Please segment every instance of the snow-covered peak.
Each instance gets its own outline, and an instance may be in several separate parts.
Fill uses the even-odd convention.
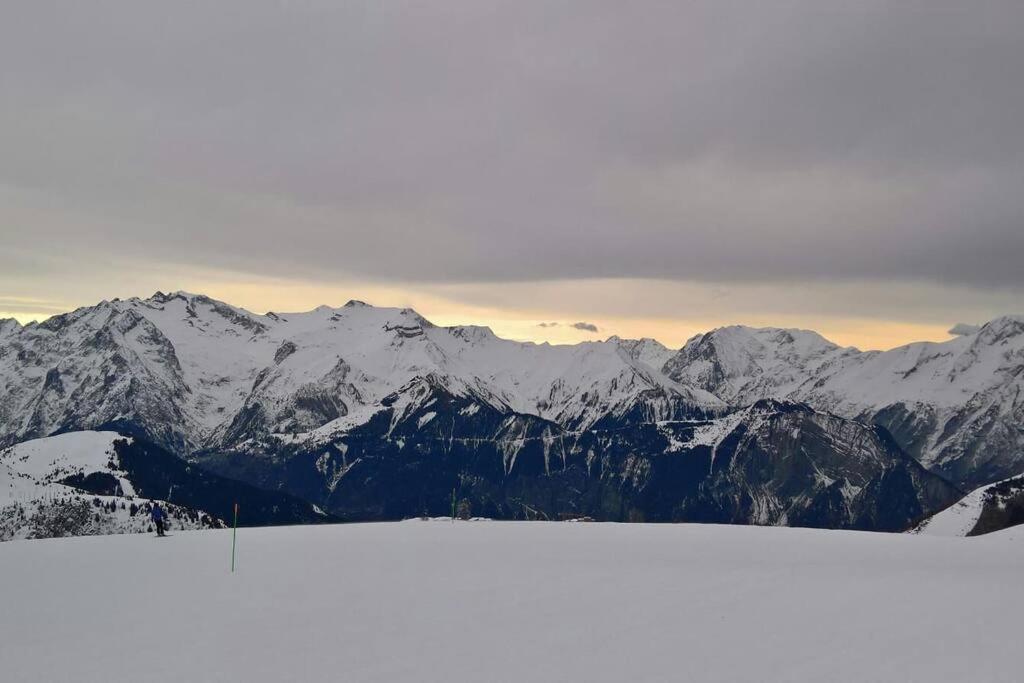
[[[1024,315],[1007,315],[996,318],[981,326],[976,335],[977,340],[989,344],[996,344],[1005,342],[1012,339],[1019,339],[1024,336]]]
[[[830,397],[830,402],[849,408],[856,405],[882,406],[897,402],[922,403],[945,408],[965,405],[976,395],[1010,384],[1021,385],[1020,369],[1024,364],[1024,316],[1003,316],[983,325],[973,334],[962,335],[943,342],[915,342],[888,351],[862,353],[839,371],[821,380],[805,394],[813,398]]]
[[[807,357],[835,350],[841,347],[813,331],[795,328],[780,328],[770,327],[758,328],[741,325],[734,325],[717,328],[695,339],[700,343],[711,343],[733,349],[756,346],[765,347],[778,347],[785,350],[780,355]]]
[[[673,356],[675,352],[654,339],[647,337],[636,339],[624,339],[617,336],[608,337],[607,343],[613,344],[624,350],[631,358],[645,364],[654,369],[660,371],[667,361]]]
[[[745,404],[768,396],[786,396],[813,378],[823,369],[860,354],[856,349],[840,347],[814,332],[799,329],[757,328],[742,326],[721,327],[693,338],[665,364],[666,374],[682,383],[699,386],[732,403]]]
[[[497,338],[491,328],[486,326],[468,325],[460,325],[447,328],[449,332],[452,336],[465,340],[470,343],[488,343]]]

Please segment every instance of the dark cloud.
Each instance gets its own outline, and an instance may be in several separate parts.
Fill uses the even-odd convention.
[[[980,329],[980,325],[975,325],[963,323],[957,323],[947,332],[951,335],[956,336],[968,336],[977,333]]]
[[[575,322],[577,323],[567,324],[567,326],[581,331],[592,332],[598,332],[599,330],[597,326],[591,323],[585,322]],[[544,328],[553,328],[558,327],[562,324],[558,322],[542,322],[537,324],[537,327]]]
[[[591,323],[585,322],[577,322],[575,323],[567,324],[568,327],[573,328],[577,330],[589,332],[598,332],[599,330],[597,326]],[[544,328],[553,328],[558,327],[562,324],[558,322],[542,322],[537,324],[537,327]]]
[[[377,280],[450,282],[629,277],[708,281],[906,280],[1023,289],[1024,88],[1019,87],[1024,54],[1024,5],[1017,3],[767,3],[477,2],[414,3],[244,2],[146,4],[137,2],[47,3],[25,1],[7,8],[0,30],[0,145],[1,269],[40,260],[55,251],[76,256],[76,271],[107,277],[125,262],[179,263],[286,277],[329,279],[340,273]],[[25,277],[62,276],[57,266],[31,270]]]

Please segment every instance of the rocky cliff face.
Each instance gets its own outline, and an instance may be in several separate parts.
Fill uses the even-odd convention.
[[[901,530],[957,499],[961,492],[905,455],[881,429],[814,411],[805,405],[764,401],[724,417],[708,420],[603,423],[571,431],[534,416],[499,411],[474,397],[455,395],[433,380],[412,383],[384,401],[380,410],[359,424],[320,434],[313,440],[268,439],[250,444],[247,450],[209,453],[199,459],[204,467],[263,486],[280,483],[287,491],[310,500],[348,520],[371,520],[450,514],[452,493],[477,515],[505,519],[559,519],[583,517],[619,521],[683,521]]]
[[[154,323],[134,310],[105,303],[20,329],[0,340],[0,446],[55,433],[88,429],[130,416],[147,425],[154,438],[180,450],[188,447],[190,435],[198,426],[193,417],[182,410],[192,390],[187,383],[172,344]]]

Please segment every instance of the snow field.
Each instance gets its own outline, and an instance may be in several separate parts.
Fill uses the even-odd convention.
[[[0,673],[8,681],[624,681],[866,681],[1019,681],[1019,617],[1024,611],[1024,528],[971,539],[757,527],[412,521],[400,523],[241,529],[238,538],[238,572],[229,574],[230,531],[177,532],[171,537],[119,536],[10,542],[0,545]]]

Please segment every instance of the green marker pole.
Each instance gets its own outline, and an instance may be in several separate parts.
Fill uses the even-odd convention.
[[[239,507],[237,501],[234,505],[234,521],[232,539],[231,573],[234,573],[235,569],[235,557],[236,539],[237,531],[238,513]]]

